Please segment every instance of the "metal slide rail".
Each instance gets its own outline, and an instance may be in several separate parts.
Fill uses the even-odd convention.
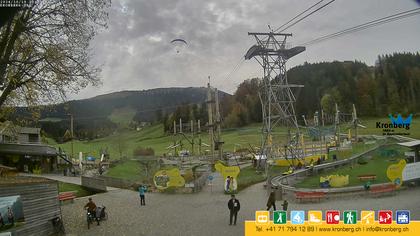
[[[295,179],[301,176],[307,176],[312,173],[316,173],[321,170],[332,168],[349,164],[362,156],[375,150],[383,146],[385,146],[388,144],[380,144],[362,153],[357,154],[349,158],[333,162],[317,165],[312,168],[305,169],[296,171],[288,175],[279,175],[272,177],[270,181],[271,185],[271,188],[280,189],[293,192],[306,191],[311,191],[334,192],[341,192],[343,191],[348,192],[355,191],[359,190],[360,186],[343,188],[335,189],[317,189],[297,188],[283,183],[289,183],[288,179],[295,178]]]

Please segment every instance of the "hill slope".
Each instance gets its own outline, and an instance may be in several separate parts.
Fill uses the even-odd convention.
[[[48,135],[57,139],[62,138],[66,130],[69,129],[70,123],[69,114],[72,114],[74,118],[74,128],[75,136],[79,138],[95,138],[107,136],[112,133],[118,128],[125,128],[133,122],[139,123],[142,122],[152,122],[156,120],[158,114],[162,115],[172,113],[178,106],[188,104],[201,104],[205,103],[207,95],[207,88],[188,87],[186,88],[162,88],[138,91],[124,91],[101,95],[92,98],[80,100],[76,100],[54,105],[42,107],[40,123],[38,124]],[[15,116],[27,118],[32,116],[27,108],[18,108]],[[222,99],[230,94],[220,91],[218,96]]]
[[[109,117],[116,109],[129,110],[136,112],[133,119],[137,121],[145,121],[150,122],[155,119],[156,111],[161,110],[164,112],[172,112],[178,106],[184,104],[200,104],[205,102],[207,94],[207,89],[203,87],[200,88],[192,87],[186,88],[162,88],[138,91],[124,91],[101,95],[87,99],[71,101],[54,106],[52,110],[50,109],[46,110],[42,113],[42,117],[63,117],[66,113],[70,113],[81,119],[84,118]],[[228,94],[220,91],[220,96],[227,96]]]

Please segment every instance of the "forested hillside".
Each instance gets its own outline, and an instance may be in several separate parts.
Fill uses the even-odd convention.
[[[297,92],[296,112],[299,118],[303,115],[313,116],[314,112],[323,109],[325,113],[334,114],[336,102],[339,106],[341,112],[350,113],[352,104],[356,105],[359,116],[374,116],[383,117],[389,114],[399,113],[406,114],[420,112],[420,54],[402,53],[396,53],[392,55],[379,56],[375,66],[369,67],[364,63],[356,61],[352,62],[326,62],[311,64],[307,63],[292,68],[287,72],[289,83],[294,84],[301,84],[305,86]],[[259,79],[253,79],[242,82],[233,96],[224,101],[225,125],[231,127],[235,127],[261,121],[261,108],[258,95]]]
[[[76,138],[81,139],[92,139],[106,136],[112,133],[119,128],[134,128],[144,122],[158,122],[162,121],[163,117],[176,111],[178,107],[186,105],[200,104],[205,103],[207,95],[207,88],[202,87],[200,88],[191,87],[187,88],[163,88],[139,91],[126,91],[118,92],[102,95],[87,99],[71,101],[55,105],[38,107],[38,112],[33,113],[33,110],[24,107],[16,108],[16,112],[11,116],[18,124],[42,127],[48,136],[60,141],[65,141],[70,138],[65,133],[70,127],[70,113],[74,119],[74,133]],[[219,90],[219,96],[222,100],[225,96],[231,96]],[[36,119],[33,118],[35,113]]]

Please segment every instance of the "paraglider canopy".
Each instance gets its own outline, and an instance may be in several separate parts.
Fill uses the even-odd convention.
[[[178,53],[184,48],[186,47],[187,43],[184,39],[176,38],[178,39],[174,39],[171,41],[171,45],[172,44],[174,45],[177,52]]]
[[[182,39],[175,39],[171,41],[171,43],[178,42],[182,42],[186,44],[188,43],[184,40]]]

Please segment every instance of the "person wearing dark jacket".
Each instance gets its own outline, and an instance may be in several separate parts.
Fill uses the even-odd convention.
[[[271,207],[273,206],[274,211],[276,211],[276,206],[275,204],[276,200],[275,193],[276,192],[272,191],[269,196],[267,203],[267,211],[270,210]]]
[[[13,225],[15,224],[14,219],[14,215],[13,211],[9,206],[8,209],[8,214],[7,212],[8,216],[8,222]]]
[[[100,219],[97,216],[96,218],[96,213],[97,207],[95,203],[93,202],[92,198],[89,197],[88,200],[89,200],[87,204],[84,207],[84,209],[91,213],[94,217],[97,222],[97,225],[101,224],[99,222]]]
[[[283,211],[287,211],[288,207],[288,201],[286,200],[285,199],[282,205],[283,209]]]
[[[0,212],[0,228],[4,226],[5,224],[2,216]]]
[[[234,218],[234,225],[236,225],[238,211],[240,210],[240,204],[239,200],[235,198],[235,194],[234,196],[232,193],[231,198],[228,203],[228,207],[230,211],[230,224],[228,225],[232,225],[232,218]]]

